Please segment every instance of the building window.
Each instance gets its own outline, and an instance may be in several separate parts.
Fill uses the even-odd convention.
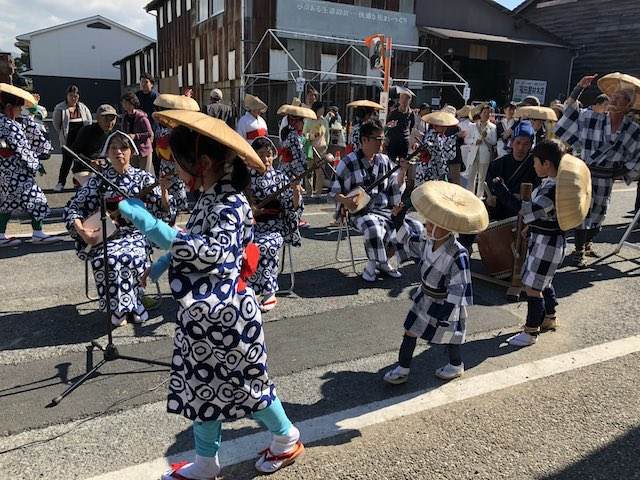
[[[236,67],[235,69],[236,59],[235,50],[233,50],[228,52],[228,80],[234,80],[236,77]]]
[[[269,78],[273,80],[281,80],[286,81],[289,79],[288,68],[288,57],[285,51],[281,50],[271,49],[269,57]]]
[[[198,0],[198,21],[201,22],[206,20],[209,16],[209,0]]]
[[[136,55],[135,60],[135,67],[136,67],[134,79],[134,83],[140,78],[142,73],[141,68],[141,60],[140,55]]]
[[[469,47],[469,58],[472,59],[483,60],[487,60],[488,56],[488,47],[485,45],[471,44]]]
[[[127,60],[125,63],[126,77],[126,86],[131,85],[131,69],[130,60]]]
[[[185,10],[187,11],[191,10],[192,6],[192,1],[190,0],[186,0],[186,6]]]
[[[178,87],[181,88],[183,87],[183,70],[182,66],[178,66],[177,69],[178,83]]]
[[[151,49],[149,52],[149,57],[150,65],[151,75],[155,77],[156,76],[155,65],[155,49]]]
[[[224,0],[212,0],[212,4],[211,15],[209,16],[215,16],[220,14],[224,12]]]
[[[167,24],[171,23],[172,19],[172,0],[169,0],[167,3]]]
[[[173,68],[171,68],[173,67],[169,68],[169,77],[172,77],[173,75]]]
[[[162,28],[164,27],[164,10],[163,6],[160,6],[158,10],[158,15],[159,27]]]
[[[164,80],[165,76],[165,72],[163,69],[161,72],[161,76],[160,74],[161,78],[163,78]]]
[[[219,56],[215,54],[212,58],[212,82],[216,83],[217,82],[219,81]]]
[[[175,9],[176,14],[176,18],[180,17],[182,12],[181,13],[181,8],[182,0],[176,0],[176,11]]]
[[[192,63],[188,63],[187,76],[187,86],[192,87],[193,85],[193,65]]]
[[[200,58],[199,63],[199,70],[198,74],[199,78],[199,84],[204,85],[206,81],[205,75],[206,76],[205,64],[205,60]]]
[[[321,54],[321,66],[320,70],[323,72],[337,72],[337,56],[330,54]],[[321,81],[330,81],[337,80],[337,76],[333,73],[325,74],[327,73],[321,75]]]

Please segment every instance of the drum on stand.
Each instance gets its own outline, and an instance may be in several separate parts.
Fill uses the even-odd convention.
[[[500,279],[505,279],[511,276],[514,263],[514,256],[513,249],[515,244],[517,225],[517,217],[512,217],[507,219],[490,223],[487,229],[477,236],[477,243],[482,262],[485,267],[491,276]]]

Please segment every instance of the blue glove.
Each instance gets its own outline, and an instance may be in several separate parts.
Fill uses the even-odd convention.
[[[129,220],[140,230],[147,236],[147,238],[159,247],[165,250],[170,248],[178,232],[166,223],[158,219],[145,209],[144,204],[140,199],[126,199],[119,202],[118,207],[122,215]]]
[[[170,264],[171,257],[171,253],[169,252],[164,255],[160,257],[151,265],[150,269],[149,276],[153,282],[157,282],[162,275],[168,268]]]

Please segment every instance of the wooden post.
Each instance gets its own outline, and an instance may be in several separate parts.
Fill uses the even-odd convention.
[[[517,223],[515,240],[512,248],[514,260],[511,278],[511,284],[507,291],[507,298],[518,300],[523,289],[521,274],[522,266],[527,254],[527,240],[521,235],[524,227],[523,216],[519,212]],[[533,187],[531,183],[522,183],[520,189],[520,197],[522,201],[530,201]]]

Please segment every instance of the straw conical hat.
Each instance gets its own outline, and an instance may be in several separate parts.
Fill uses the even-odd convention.
[[[167,109],[195,111],[200,111],[200,108],[198,104],[194,99],[183,95],[167,94],[159,94],[154,102],[155,106]]]
[[[246,94],[244,100],[244,106],[246,110],[251,111],[255,111],[266,112],[268,106],[258,97],[250,94]]]
[[[286,104],[280,107],[277,112],[278,115],[289,115],[313,120],[317,119],[316,113],[309,108],[294,105]]]
[[[556,185],[555,204],[558,221],[561,229],[567,231],[580,225],[584,220],[590,207],[592,194],[591,174],[584,161],[566,153],[561,160],[556,179]]]
[[[431,125],[446,127],[452,127],[458,125],[459,121],[455,116],[450,113],[443,111],[436,111],[423,116],[422,120]]]
[[[260,172],[264,172],[266,168],[252,147],[237,132],[232,129],[223,121],[200,112],[196,112],[183,110],[167,110],[156,113],[158,120],[172,128],[179,126],[184,126],[210,138],[226,146],[232,150],[251,168]]]
[[[348,109],[349,108],[359,108],[357,107],[371,108],[377,110],[383,110],[384,108],[383,106],[376,102],[368,100],[357,100],[347,104]]]
[[[526,106],[517,108],[514,117],[534,120],[553,121],[557,121],[558,119],[556,112],[552,108],[548,107],[536,106]]]
[[[18,87],[5,83],[0,83],[0,92],[4,92],[15,96],[21,98],[25,100],[25,106],[30,107],[39,104],[33,95],[27,91]]]
[[[469,117],[470,114],[473,109],[473,106],[469,105],[464,105],[461,109],[457,110],[457,111],[456,115],[460,118]]]
[[[411,202],[418,212],[427,220],[436,225],[449,231],[466,234],[472,234],[481,232],[486,229],[489,223],[488,213],[482,201],[471,192],[458,185],[442,181],[427,181],[413,191],[411,195]]]
[[[623,73],[615,72],[601,77],[598,81],[598,87],[605,93],[610,96],[620,90],[629,88],[633,88],[635,91],[635,100],[632,109],[640,109],[640,79]]]

